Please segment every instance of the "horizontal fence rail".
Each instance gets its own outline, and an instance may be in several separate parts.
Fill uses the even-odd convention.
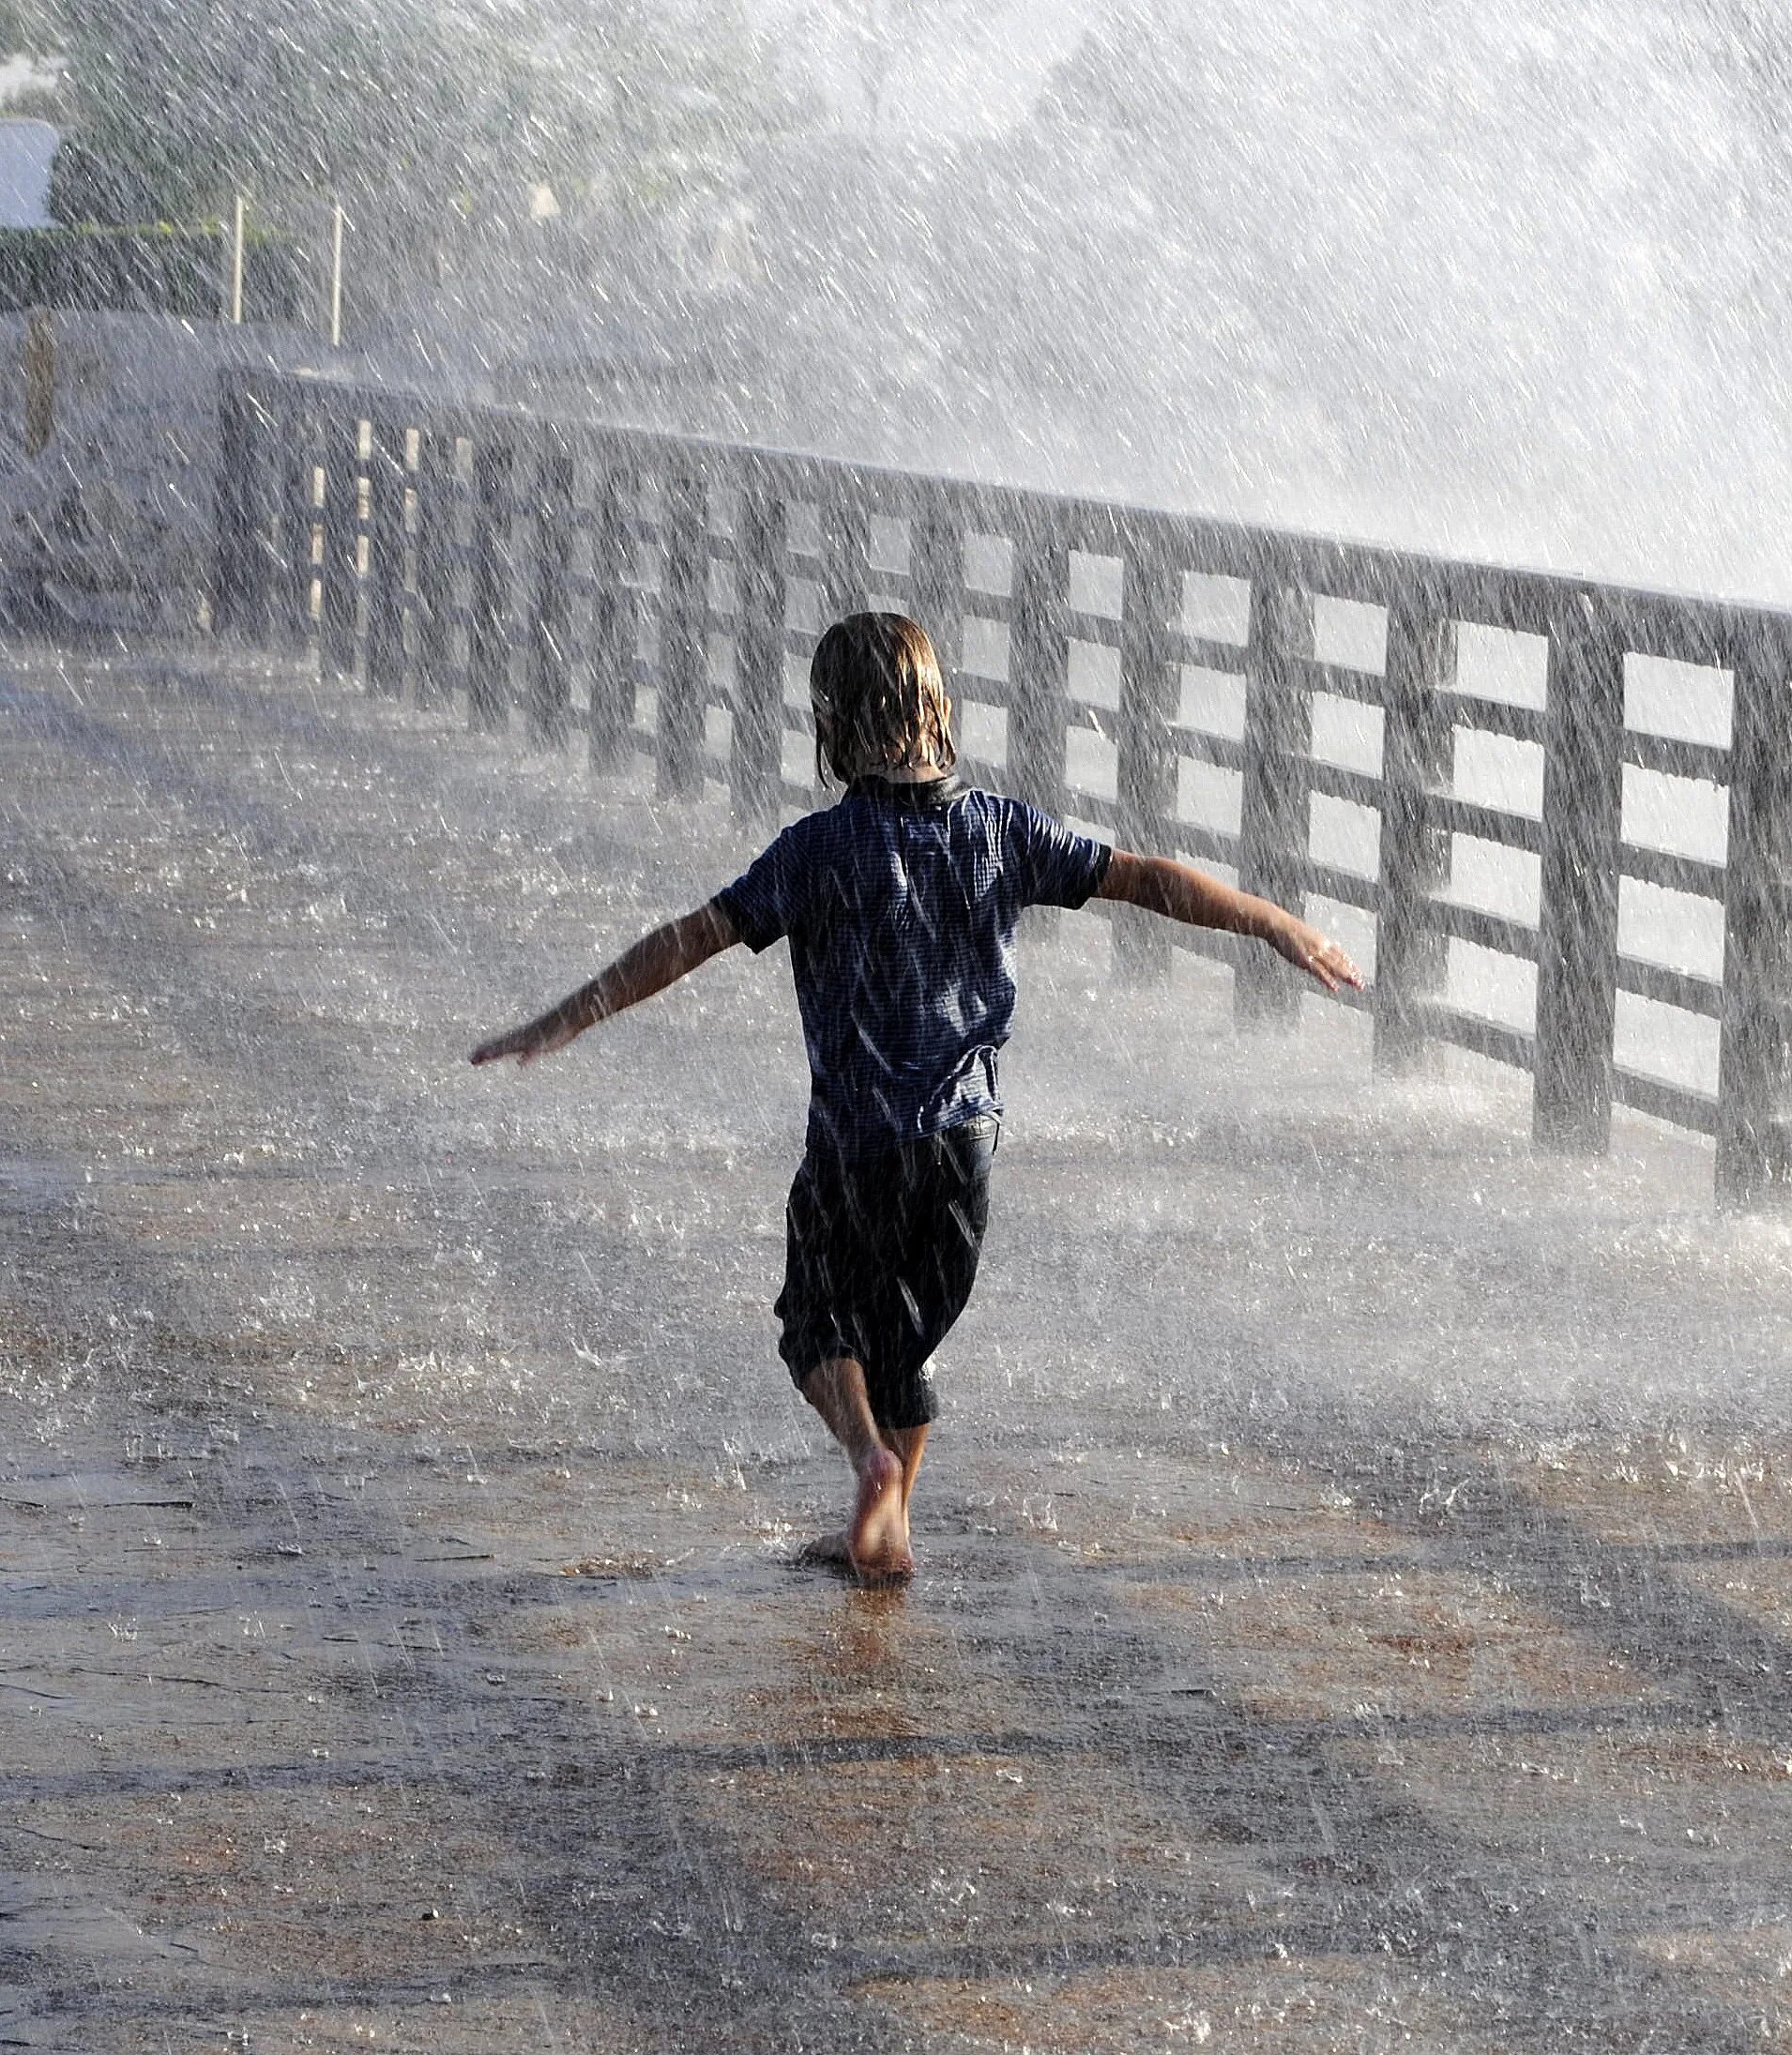
[[[463,709],[469,724],[558,748],[581,733],[593,768],[611,772],[645,757],[661,796],[693,797],[719,781],[741,819],[765,824],[815,802],[803,663],[827,620],[873,603],[912,613],[933,634],[958,706],[963,765],[972,775],[1144,850],[1184,855],[1298,911],[1314,901],[1355,910],[1374,967],[1371,1008],[1376,1062],[1398,1072],[1448,1043],[1531,1073],[1536,1137],[1556,1148],[1604,1149],[1616,1103],[1714,1137],[1719,1196],[1746,1205],[1792,1189],[1792,615],[1205,519],[293,376],[233,374],[225,384],[216,589],[219,625],[264,647],[305,647],[372,692]],[[1177,946],[1232,962],[1241,1020],[1282,1022],[1298,1008],[1300,982],[1268,952],[1116,907],[1116,966],[1130,979],[1162,978]],[[1730,696],[1728,741],[1679,739],[1629,720],[1627,686],[1638,659],[1697,667]],[[1620,947],[1626,887],[1722,909],[1722,974],[1705,974]],[[1658,846],[1625,825],[1631,776],[1710,787],[1723,806],[1722,858]],[[1617,1021],[1625,999],[1717,1037],[1714,1091],[1618,1062]],[[1534,701],[1459,688],[1463,638],[1485,631],[1528,640],[1543,660]],[[1529,1019],[1494,1018],[1450,1000],[1451,951],[1483,951],[1536,979]],[[1534,811],[1460,790],[1465,750],[1511,749],[1541,770]],[[1534,915],[1478,904],[1451,888],[1465,853],[1491,850],[1534,882]],[[1339,601],[1379,629],[1376,662],[1321,650],[1319,611]],[[1318,806],[1365,825],[1359,868],[1315,854]],[[1372,754],[1352,764],[1321,745],[1315,718],[1353,709]]]

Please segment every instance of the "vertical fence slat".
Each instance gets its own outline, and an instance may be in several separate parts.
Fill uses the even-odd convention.
[[[593,489],[590,556],[593,588],[588,721],[588,759],[592,769],[613,773],[631,759],[636,696],[635,656],[638,631],[635,592],[628,578],[632,560],[627,502],[637,481],[607,459],[600,464]]]
[[[1609,1145],[1616,1015],[1624,708],[1624,658],[1621,641],[1593,594],[1585,594],[1552,622],[1546,706],[1533,1119],[1536,1141],[1556,1149],[1599,1153]]]
[[[406,682],[405,628],[408,543],[405,505],[409,480],[406,423],[402,416],[381,409],[371,422],[372,443],[368,463],[369,512],[366,587],[367,606],[366,683],[370,693],[402,697]]]
[[[282,563],[280,535],[282,514],[283,419],[276,396],[259,386],[249,392],[253,415],[253,462],[249,510],[254,540],[254,555],[248,568],[251,585],[245,632],[258,648],[273,648],[280,639],[282,589]]]
[[[282,443],[279,460],[276,623],[281,646],[297,651],[309,648],[317,629],[313,615],[316,575],[318,493],[317,415],[303,388],[290,396],[281,414]]]
[[[269,621],[267,572],[271,555],[270,522],[261,449],[263,423],[255,396],[242,381],[225,380],[220,395],[220,458],[216,493],[213,631],[239,635],[260,648],[267,644]]]
[[[1171,621],[1180,614],[1181,578],[1178,565],[1159,534],[1128,534],[1122,544],[1122,590],[1116,755],[1117,834],[1122,845],[1146,854],[1164,853],[1167,823],[1177,812],[1177,766],[1169,730],[1178,705],[1178,674],[1172,648]],[[1133,982],[1159,982],[1167,975],[1172,956],[1168,922],[1143,909],[1120,905],[1114,909],[1113,943],[1116,971]]]
[[[1453,725],[1444,697],[1456,682],[1458,626],[1416,594],[1402,594],[1387,609],[1379,875],[1374,994],[1374,1063],[1398,1073],[1417,1066],[1426,1045],[1426,1006],[1446,989],[1449,944],[1432,906],[1450,875],[1451,836],[1437,818],[1433,798],[1448,789],[1453,778]]]
[[[704,480],[693,472],[680,471],[665,476],[661,514],[663,556],[657,764],[657,784],[660,797],[693,798],[701,794],[707,675],[706,625],[708,579],[707,495]]]
[[[483,422],[475,430],[473,464],[474,513],[470,601],[468,727],[478,732],[495,732],[509,725],[512,694],[512,653],[511,635],[515,571],[512,543],[514,521],[515,453],[504,426]]]
[[[1726,1206],[1750,1206],[1792,1194],[1792,1155],[1786,1124],[1788,1083],[1792,1083],[1792,632],[1765,628],[1738,651],[1734,666],[1716,1177],[1717,1196]]]
[[[1311,843],[1311,785],[1304,769],[1312,738],[1312,696],[1301,665],[1314,647],[1314,604],[1309,592],[1268,571],[1253,580],[1246,660],[1239,879],[1241,888],[1299,913],[1304,903],[1301,879]],[[1295,974],[1268,950],[1256,947],[1242,956],[1235,987],[1236,1016],[1245,1025],[1286,1025],[1298,1016],[1300,995]]]
[[[1046,525],[1035,525],[1015,544],[1009,661],[1008,782],[1013,795],[1054,814],[1063,811],[1066,786],[1066,739],[1069,718],[1069,549],[1061,535]]]
[[[764,480],[750,478],[738,495],[736,522],[737,620],[731,779],[733,811],[738,819],[764,825],[776,817],[782,782],[782,716],[786,611],[786,514],[782,498]]]
[[[827,616],[822,626],[866,608],[870,584],[870,520],[866,511],[843,487],[828,495],[822,506],[823,551],[823,598]]]
[[[325,497],[322,510],[324,540],[321,572],[321,653],[326,670],[342,678],[357,675],[360,627],[360,556],[363,529],[360,500],[362,478],[361,441],[362,419],[357,405],[330,409],[325,419]]]
[[[965,569],[964,523],[957,507],[941,488],[922,486],[912,505],[910,517],[909,561],[914,615],[933,643],[948,698],[956,706],[959,697],[957,677],[963,654]]]
[[[572,455],[562,433],[552,426],[543,426],[534,454],[534,576],[530,587],[526,731],[531,745],[557,750],[565,746],[570,724],[570,599],[573,482]]]
[[[451,703],[460,677],[456,653],[461,493],[457,461],[458,440],[452,423],[435,419],[421,428],[417,467],[416,577],[417,654],[415,693],[419,705]]]
[[[963,520],[940,492],[925,495],[910,518],[910,568],[914,616],[932,639],[949,696],[956,697],[956,674],[962,658],[964,573],[964,539]]]

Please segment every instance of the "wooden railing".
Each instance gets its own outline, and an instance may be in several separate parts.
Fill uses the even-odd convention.
[[[372,692],[462,707],[477,729],[522,722],[531,741],[557,748],[578,734],[598,769],[650,759],[661,795],[693,798],[714,778],[754,823],[813,802],[800,666],[826,620],[874,602],[911,612],[930,629],[950,677],[972,774],[1135,845],[1231,869],[1244,887],[1298,907],[1314,898],[1358,909],[1373,925],[1374,1055],[1398,1070],[1445,1042],[1530,1071],[1537,1138],[1557,1148],[1603,1149],[1615,1102],[1716,1137],[1719,1195],[1743,1205],[1792,1189],[1792,616],[1133,508],[285,376],[234,378],[224,390],[216,607],[220,626],[261,646],[309,647]],[[1239,1014],[1253,1022],[1288,1019],[1299,987],[1268,953],[1116,909],[1116,964],[1129,978],[1161,978],[1177,945],[1234,960]],[[1731,691],[1728,743],[1678,739],[1626,723],[1627,664],[1641,657],[1704,666]],[[1619,950],[1623,880],[1723,906],[1721,980]],[[1673,853],[1625,834],[1627,768],[1725,789],[1725,860]],[[1620,993],[1718,1026],[1715,1092],[1619,1064],[1613,1052]],[[1467,626],[1542,639],[1548,668],[1541,705],[1458,690],[1458,635]],[[1472,732],[1532,747],[1543,768],[1536,813],[1474,800],[1451,788],[1459,738]],[[1447,1002],[1451,941],[1536,966],[1534,1019],[1517,1026]],[[1452,854],[1467,838],[1535,864],[1534,923],[1451,896]],[[1384,655],[1376,667],[1318,658],[1314,610],[1336,600],[1380,612]],[[1374,824],[1374,875],[1314,856],[1314,797],[1363,810]],[[1314,752],[1314,710],[1350,702],[1381,732],[1374,769]],[[1178,790],[1191,763],[1236,780],[1238,820],[1191,817]],[[1238,680],[1242,717],[1228,723],[1183,714],[1187,678]],[[1093,753],[1112,791],[1071,774]],[[1005,665],[982,653],[1006,633]]]

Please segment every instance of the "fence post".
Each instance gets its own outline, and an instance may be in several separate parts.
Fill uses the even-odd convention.
[[[1792,1080],[1792,643],[1784,632],[1764,623],[1752,629],[1733,665],[1733,711],[1725,887],[1725,928],[1720,1053],[1716,1189],[1720,1204],[1742,1209],[1792,1192],[1792,1140],[1786,1121],[1788,1082]]]
[[[323,526],[321,648],[326,671],[346,679],[357,674],[360,604],[360,559],[363,526],[361,509],[361,418],[357,404],[343,410],[332,408],[325,414],[325,494]]]
[[[870,520],[862,504],[850,496],[850,486],[841,480],[828,493],[823,505],[823,598],[827,616],[822,627],[866,608],[870,584]]]
[[[1015,547],[1009,663],[1008,754],[1009,784],[1016,797],[1047,812],[1059,814],[1064,806],[1069,666],[1069,548],[1054,523],[1044,518],[1031,523]]]
[[[765,480],[751,477],[738,495],[736,524],[737,623],[731,780],[733,809],[737,819],[761,824],[776,818],[781,792],[783,732],[782,712],[787,600],[785,566],[787,515],[782,496]]]
[[[1609,1146],[1616,1013],[1624,707],[1624,652],[1617,632],[1592,593],[1584,593],[1551,621],[1546,707],[1533,1116],[1534,1137],[1541,1146],[1597,1154]]]
[[[469,645],[468,724],[476,732],[495,732],[508,727],[512,695],[510,626],[514,575],[512,550],[514,452],[498,424],[483,423],[474,439],[474,495]]]
[[[1181,571],[1160,532],[1128,531],[1123,543],[1116,768],[1117,835],[1122,845],[1145,854],[1166,853],[1166,825],[1177,813],[1177,764],[1170,730],[1177,709],[1180,679],[1172,647],[1171,618],[1180,613]],[[1168,975],[1172,949],[1168,922],[1144,909],[1119,905],[1114,908],[1113,944],[1116,971],[1125,982],[1158,982]]]
[[[1253,579],[1246,656],[1239,888],[1300,913],[1311,836],[1311,786],[1304,766],[1311,750],[1312,697],[1302,664],[1314,651],[1314,615],[1312,595],[1268,570]],[[1266,948],[1256,947],[1241,957],[1235,982],[1235,1015],[1242,1026],[1290,1025],[1298,1017],[1300,996],[1295,974]]]
[[[386,696],[402,696],[406,669],[405,625],[407,571],[406,497],[409,482],[407,429],[402,417],[379,410],[370,423],[368,568],[366,585],[368,603],[366,680],[369,693]]]
[[[694,798],[701,794],[707,676],[706,621],[708,579],[707,499],[704,480],[689,472],[674,472],[664,479],[661,524],[664,551],[660,657],[657,788],[659,797]]]
[[[57,355],[55,316],[48,307],[38,306],[28,312],[22,347],[21,365],[23,388],[23,427],[24,453],[31,458],[40,454],[55,433],[57,391]]]
[[[563,749],[569,733],[570,706],[570,568],[572,549],[573,470],[571,453],[560,431],[546,423],[539,431],[535,465],[535,575],[531,596],[528,644],[527,737],[533,746]]]
[[[310,647],[316,627],[313,612],[316,575],[318,489],[317,415],[307,395],[289,393],[281,413],[278,498],[279,543],[277,556],[275,608],[280,639],[284,647],[299,651]]]
[[[417,640],[416,697],[420,706],[452,702],[457,680],[455,632],[459,588],[460,489],[457,462],[457,438],[451,422],[437,419],[420,426],[417,482],[416,562]]]
[[[631,554],[625,499],[634,480],[607,462],[598,470],[591,521],[592,635],[587,761],[595,771],[614,772],[630,761],[636,701],[635,653],[637,639],[636,596],[627,578]]]
[[[220,449],[215,524],[216,554],[212,616],[214,632],[239,634],[259,647],[268,641],[267,534],[266,496],[260,467],[257,431],[260,408],[245,383],[226,378],[220,393]]]
[[[1448,938],[1434,915],[1432,900],[1449,882],[1451,866],[1451,835],[1437,818],[1433,797],[1450,787],[1453,778],[1453,724],[1444,696],[1456,684],[1458,626],[1419,594],[1403,591],[1388,606],[1383,702],[1382,793],[1374,994],[1374,1060],[1378,1068],[1397,1073],[1411,1071],[1422,1058],[1427,1043],[1427,1004],[1443,993],[1448,976]]]
[[[963,520],[939,489],[934,487],[910,519],[910,573],[915,616],[932,640],[949,696],[956,697],[955,675],[962,656],[964,575],[964,540]]]

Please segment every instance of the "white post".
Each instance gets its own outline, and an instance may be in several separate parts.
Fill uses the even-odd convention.
[[[243,325],[246,224],[246,202],[241,194],[235,198],[229,303],[229,319],[233,325]]]
[[[332,348],[341,348],[342,336],[343,253],[345,215],[340,201],[334,206],[333,220],[331,283],[330,296],[330,342]]]

